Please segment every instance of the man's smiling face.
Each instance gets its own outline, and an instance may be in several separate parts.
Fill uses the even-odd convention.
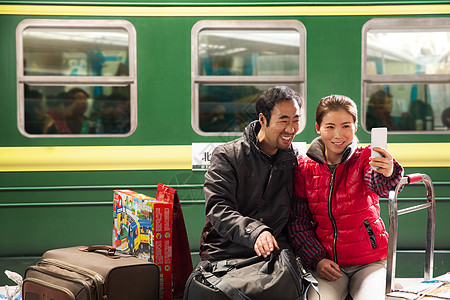
[[[260,149],[269,155],[275,154],[280,149],[288,149],[291,144],[294,137],[297,133],[299,128],[299,117],[300,109],[298,103],[295,101],[284,100],[277,103],[272,110],[269,124],[267,124],[267,120],[262,113],[259,116],[259,120],[261,124],[261,128],[258,137],[260,144]]]

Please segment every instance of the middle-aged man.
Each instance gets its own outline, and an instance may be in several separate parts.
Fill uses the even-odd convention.
[[[206,214],[207,220],[202,232],[200,252],[201,259],[214,261],[231,258],[244,258],[256,255],[266,257],[276,249],[290,248],[288,241],[286,227],[290,210],[290,203],[293,193],[293,170],[297,164],[297,157],[291,144],[299,128],[300,109],[302,101],[299,95],[286,86],[277,86],[268,89],[261,93],[257,100],[256,107],[258,118],[247,126],[242,137],[216,147],[213,152],[209,168],[205,176],[204,190],[206,202]]]

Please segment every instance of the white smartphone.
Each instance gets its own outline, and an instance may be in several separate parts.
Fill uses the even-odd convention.
[[[376,157],[382,157],[381,153],[377,152],[378,151],[373,150],[373,148],[378,147],[385,149],[387,149],[387,128],[385,127],[381,127],[377,128],[372,128],[371,131],[371,156]]]

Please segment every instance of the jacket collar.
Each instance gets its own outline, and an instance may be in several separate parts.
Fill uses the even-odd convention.
[[[307,152],[307,156],[311,158],[313,160],[321,164],[325,164],[324,154],[325,148],[325,146],[321,138],[322,137],[318,137],[312,141],[310,146]],[[355,138],[344,150],[339,164],[341,164],[348,160],[351,157],[355,151],[357,147],[357,142]]]
[[[257,148],[259,149],[259,142],[257,138],[257,135],[260,129],[261,129],[261,125],[258,120],[254,120],[256,121],[253,121],[246,126],[244,130],[244,136],[246,140]]]
[[[250,148],[251,148],[265,157],[269,157],[268,155],[263,152],[260,148],[260,144],[258,139],[257,136],[261,128],[261,124],[260,124],[259,120],[255,120],[253,121],[247,125],[244,131],[244,139],[250,144]]]

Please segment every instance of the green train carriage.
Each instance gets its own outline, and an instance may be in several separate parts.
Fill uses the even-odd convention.
[[[436,228],[435,275],[450,270],[450,241],[446,232],[450,208],[449,153],[450,137],[441,116],[450,100],[448,58],[449,44],[432,44],[441,58],[438,65],[429,63],[422,71],[412,56],[381,43],[381,38],[420,32],[440,35],[427,41],[446,41],[450,27],[450,5],[445,1],[294,1],[277,2],[263,1],[199,1],[190,3],[130,1],[74,1],[62,4],[57,1],[0,1],[1,63],[0,81],[2,93],[0,124],[3,136],[0,149],[0,217],[3,233],[0,260],[0,268],[21,272],[48,249],[85,244],[112,244],[112,189],[127,188],[152,196],[159,182],[177,188],[180,196],[194,262],[198,261],[199,237],[204,223],[203,170],[193,170],[193,149],[200,145],[226,142],[239,136],[243,126],[254,117],[253,102],[260,89],[277,84],[286,84],[296,89],[305,99],[301,129],[294,142],[309,142],[315,137],[314,114],[317,100],[331,93],[348,95],[358,104],[360,116],[357,134],[362,145],[370,143],[367,113],[371,93],[378,90],[389,91],[394,101],[394,118],[401,119],[414,97],[428,103],[434,110],[431,127],[427,127],[427,119],[417,122],[417,128],[396,128],[388,132],[388,149],[403,165],[407,173],[425,173],[431,177],[435,185],[437,207]],[[72,133],[50,133],[28,129],[31,121],[25,116],[37,90],[46,107],[75,87],[87,90],[90,113],[84,128]],[[420,214],[400,218],[397,277],[420,277],[422,271],[425,240],[425,216]],[[99,130],[96,124],[100,110],[118,110],[125,106],[127,126],[122,132],[117,125]],[[401,205],[413,204],[425,199],[425,189],[420,185],[410,185],[400,195]],[[382,217],[387,225],[387,200],[382,198]],[[0,276],[0,284],[11,284],[5,276]],[[111,96],[126,94],[129,102]],[[221,126],[203,122],[221,119]],[[120,73],[119,65],[128,67]],[[54,36],[62,32],[65,38]]]

